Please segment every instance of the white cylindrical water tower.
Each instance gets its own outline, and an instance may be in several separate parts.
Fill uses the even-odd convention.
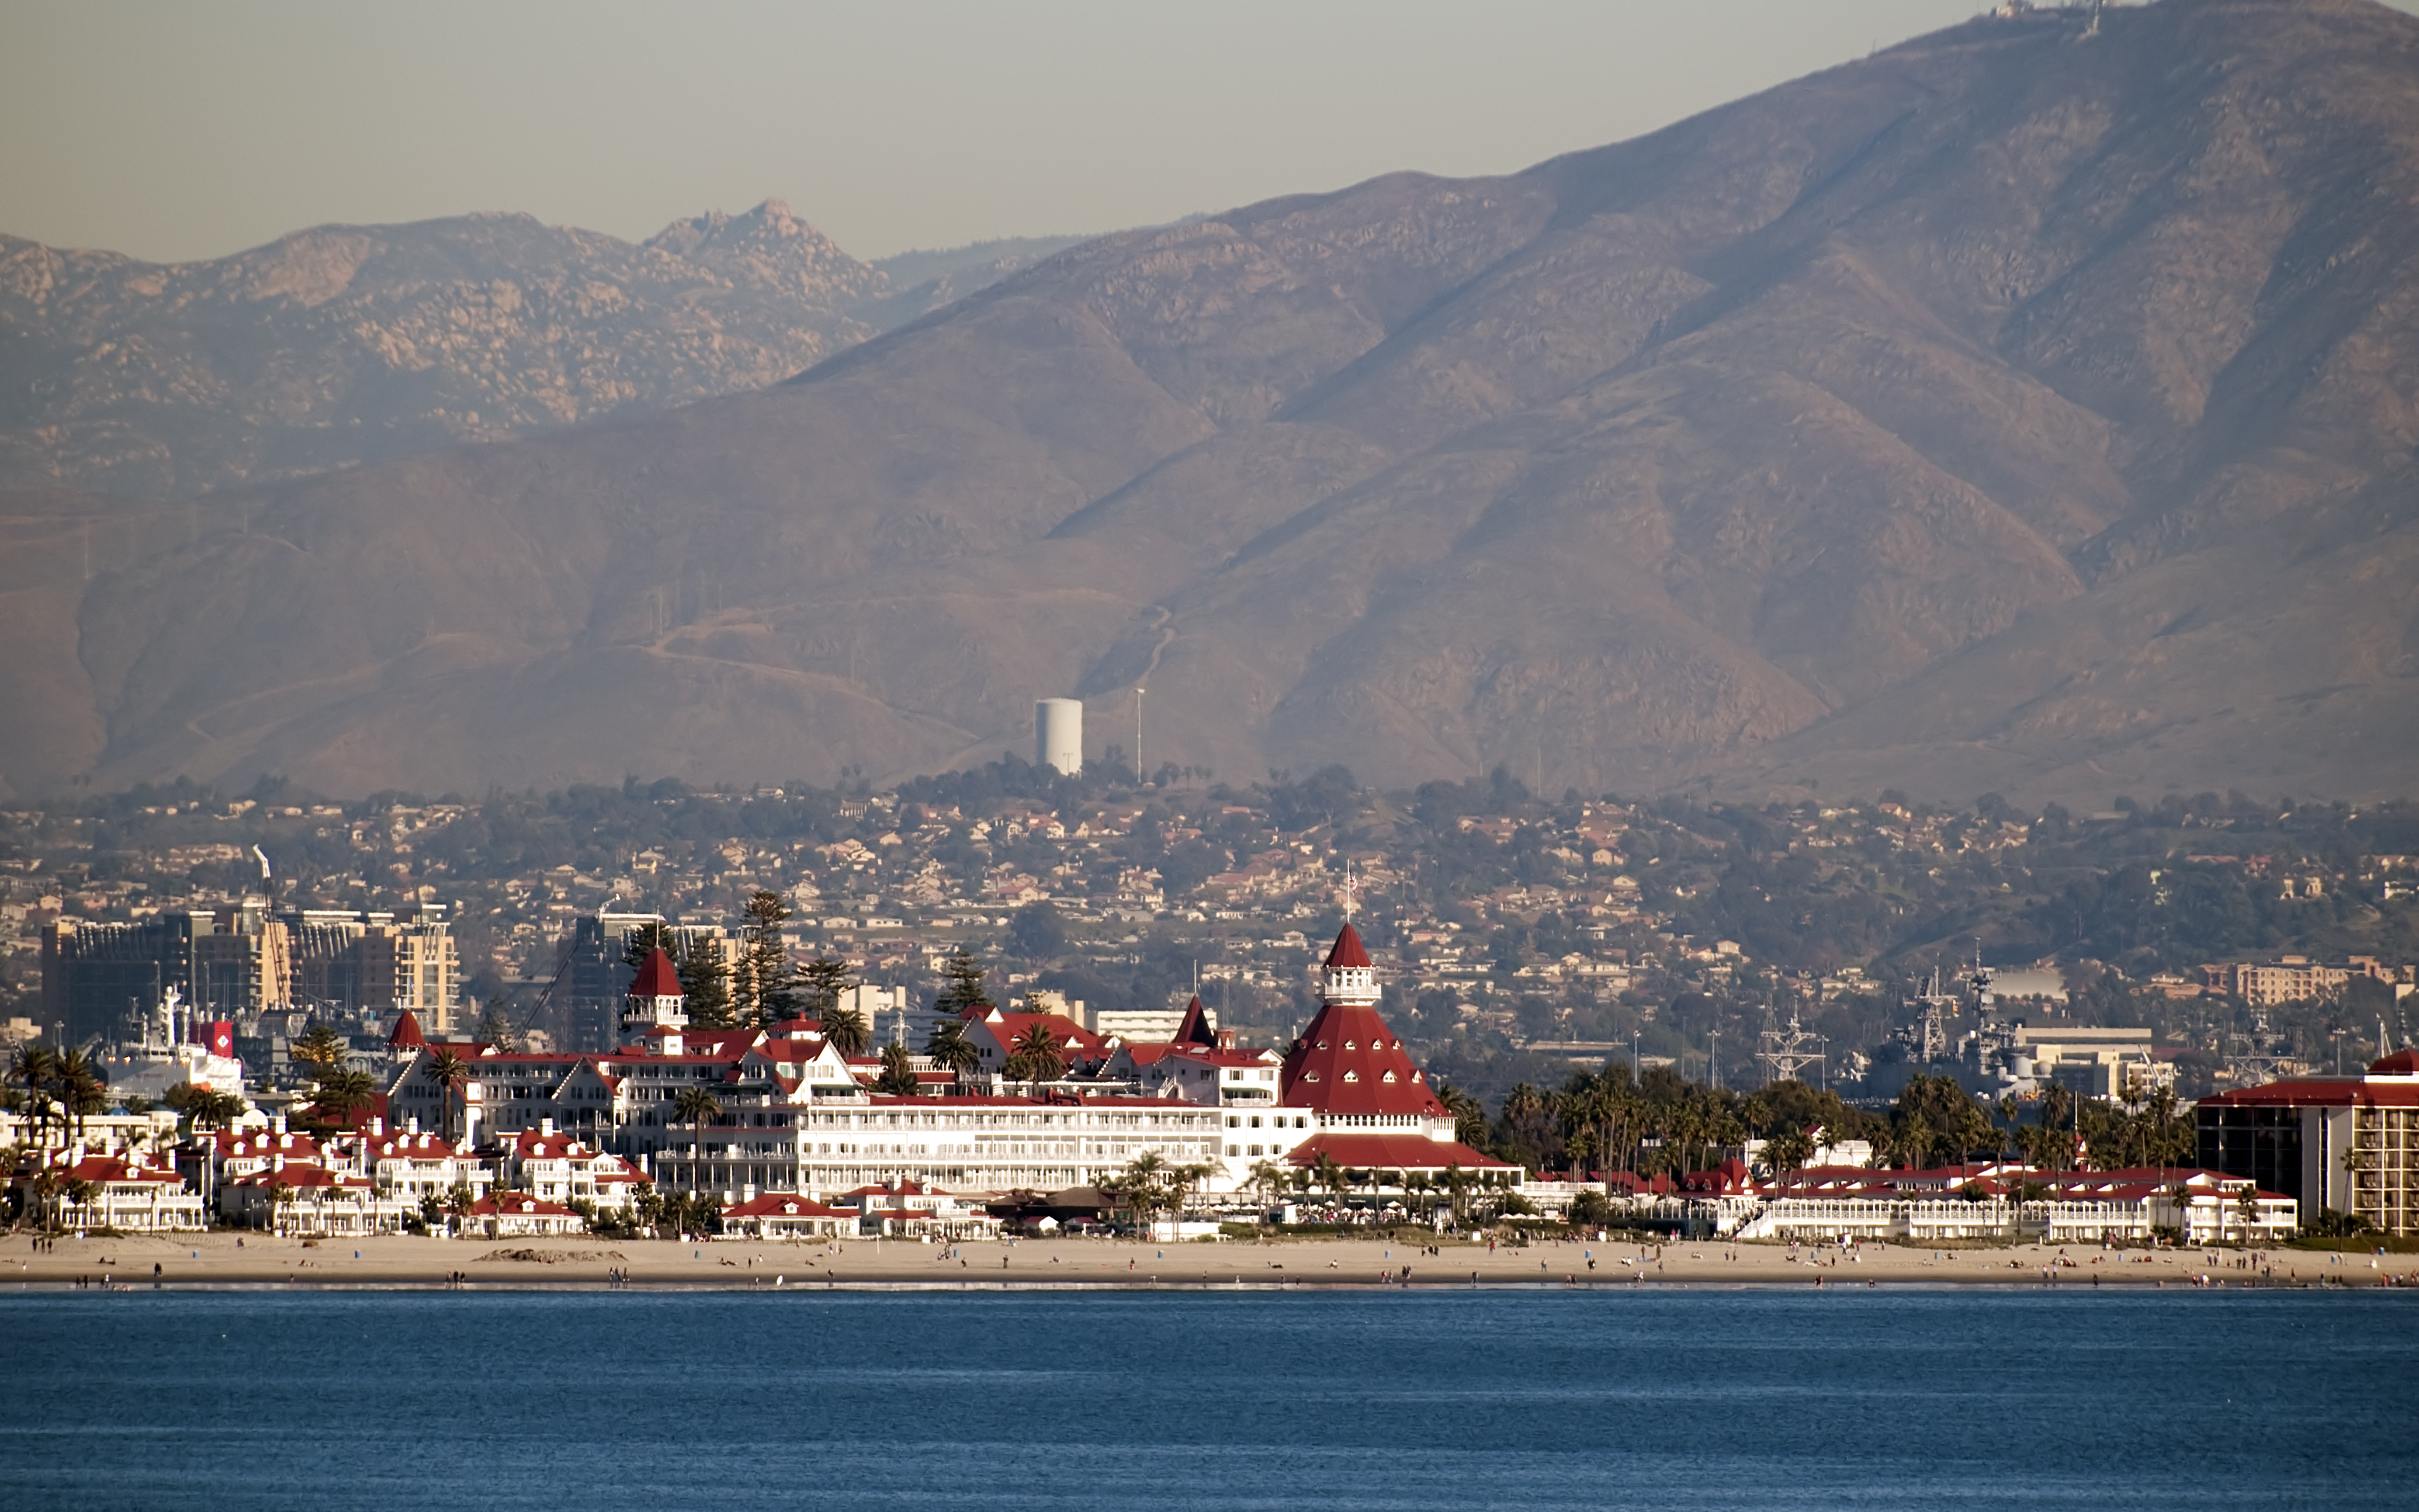
[[[1083,762],[1083,703],[1076,699],[1057,698],[1038,701],[1036,707],[1036,764],[1052,766],[1063,774],[1072,776],[1081,772]]]

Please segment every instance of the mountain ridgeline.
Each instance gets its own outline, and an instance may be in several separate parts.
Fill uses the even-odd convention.
[[[2169,0],[2148,8],[1976,20],[1626,142],[1487,180],[1403,175],[1073,246],[869,341],[840,324],[863,287],[756,342],[762,377],[855,341],[787,383],[491,445],[455,447],[157,504],[27,491],[6,503],[0,625],[13,640],[0,772],[16,790],[283,772],[323,791],[470,789],[659,774],[734,781],[934,770],[1026,745],[1033,699],[1075,689],[1112,728],[1148,685],[1148,755],[1240,777],[1340,762],[1389,786],[1505,766],[1548,789],[1874,792],[2104,801],[2118,791],[2407,792],[2418,733],[2419,22],[2362,0]],[[702,222],[632,251],[710,269],[732,309],[798,268]],[[164,439],[167,477],[207,471]],[[428,385],[472,383],[439,361]]]

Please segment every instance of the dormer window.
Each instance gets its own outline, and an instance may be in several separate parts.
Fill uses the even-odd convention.
[[[1358,1048],[1353,1041],[1348,1040],[1344,1042],[1344,1048],[1348,1051]]]
[[[1348,1071],[1345,1074],[1344,1080],[1348,1083],[1357,1083],[1358,1078],[1357,1072]]]
[[[1396,1073],[1390,1070],[1384,1073],[1383,1082],[1387,1084],[1394,1084],[1396,1080]]]

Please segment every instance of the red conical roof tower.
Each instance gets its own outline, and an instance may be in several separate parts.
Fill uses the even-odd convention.
[[[624,1039],[659,1029],[676,1034],[688,1026],[685,1007],[686,993],[672,961],[659,946],[652,950],[637,973],[627,992],[621,1023]],[[668,1053],[677,1053],[677,1040],[667,1040]]]
[[[1351,923],[1346,921],[1323,964],[1329,968],[1373,968],[1373,963]]]
[[[1285,1061],[1281,1075],[1282,1096],[1289,1104],[1310,1107],[1324,1119],[1370,1116],[1405,1119],[1449,1116],[1376,1008],[1379,995],[1372,962],[1356,933],[1348,921],[1329,953],[1322,974],[1322,1007]]]
[[[415,1014],[408,1009],[401,1013],[390,1037],[390,1049],[409,1050],[424,1047],[427,1042]]]
[[[677,969],[664,949],[657,948],[653,949],[640,966],[626,995],[639,998],[685,997],[685,989],[679,980]]]

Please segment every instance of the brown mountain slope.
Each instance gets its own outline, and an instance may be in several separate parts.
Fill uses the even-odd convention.
[[[641,244],[515,215],[475,215],[395,226],[319,226],[228,258],[170,266],[0,238],[0,487],[72,487],[128,497],[177,497],[341,468],[466,441],[497,440],[766,386],[1069,244],[1069,239],[1003,242],[860,264],[777,200],[737,216],[715,212],[674,224]]]
[[[2407,789],[2419,717],[2419,598],[2411,458],[2419,361],[2419,23],[2358,0],[2167,0],[2084,32],[2079,14],[1972,23],[1624,144],[1493,180],[1389,179],[1077,247],[776,389],[561,437],[424,456],[227,499],[195,548],[99,568],[47,686],[83,679],[0,751],[17,785],[281,770],[326,789],[465,786],[660,773],[738,780],[931,767],[1024,745],[1031,699],[1077,687],[1104,715],[1149,686],[1149,755],[1241,775],[1337,760],[1388,782],[1508,765],[1552,787],[1844,785],[2084,797],[2177,784],[2358,793]]]

